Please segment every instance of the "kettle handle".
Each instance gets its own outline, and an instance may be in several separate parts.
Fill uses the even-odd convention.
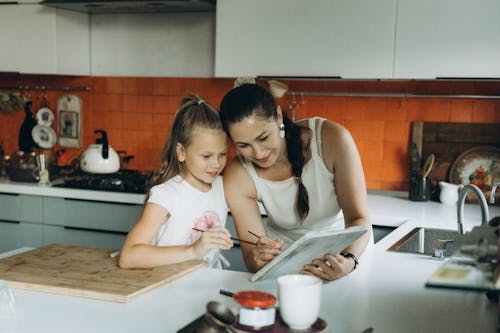
[[[108,142],[107,135],[106,131],[102,130],[95,130],[94,133],[97,134],[99,133],[103,136],[100,138],[96,139],[96,143],[99,144],[103,143],[102,144],[103,146],[102,149],[102,156],[104,159],[108,159],[109,155],[109,146]]]

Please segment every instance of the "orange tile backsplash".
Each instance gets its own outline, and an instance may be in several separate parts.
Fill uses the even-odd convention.
[[[397,93],[407,93],[412,87],[420,93],[439,93],[438,89],[466,94],[475,85],[488,89],[484,83],[463,82],[433,83],[427,86],[421,82],[405,82],[369,81],[363,82],[329,81],[289,81],[290,90],[309,91],[338,92],[335,96],[314,95],[294,96],[297,103],[296,118],[318,116],[328,118],[345,126],[351,133],[358,147],[365,172],[368,189],[408,190],[408,162],[407,149],[412,121],[468,122],[500,123],[500,99],[464,98],[444,98],[415,96],[403,97],[390,95]],[[2,86],[28,85],[32,87],[49,86],[90,87],[91,91],[78,91],[72,92],[82,98],[83,108],[83,149],[95,140],[94,129],[105,129],[108,133],[110,144],[117,150],[124,150],[135,157],[129,162],[129,168],[147,170],[156,168],[176,110],[182,97],[188,93],[196,93],[218,108],[222,96],[233,86],[233,79],[205,78],[137,78],[115,77],[76,77],[24,75],[19,78],[2,79]],[[0,111],[0,139],[6,153],[11,154],[17,150],[18,132],[25,114],[21,111],[8,114]],[[46,99],[54,113],[57,99],[66,92],[51,90],[46,92]],[[33,114],[43,105],[43,93],[30,92],[30,97],[33,102]],[[293,97],[289,94],[278,102],[290,116]],[[365,93],[369,91],[381,95],[376,97],[351,95],[353,93]],[[75,154],[80,151],[72,149]],[[347,95],[340,96],[339,92]]]

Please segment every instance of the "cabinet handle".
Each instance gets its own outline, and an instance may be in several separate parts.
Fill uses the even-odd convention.
[[[110,201],[92,200],[86,200],[70,198],[64,198],[64,200],[70,201],[87,202],[103,204],[111,204],[129,206],[137,206],[138,204],[131,203],[115,202]]]
[[[5,223],[16,224],[20,224],[20,221],[6,220],[0,220],[0,223]]]
[[[96,232],[110,234],[123,235],[127,236],[128,232],[115,231],[110,230],[106,230],[90,228],[73,227],[69,226],[64,226],[64,229],[71,230],[85,231],[92,232]]]
[[[14,193],[0,192],[0,195],[16,196],[17,196],[21,195],[18,193]]]

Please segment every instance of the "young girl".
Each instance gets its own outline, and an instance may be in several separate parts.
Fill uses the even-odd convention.
[[[120,268],[146,268],[180,262],[193,259],[204,259],[210,267],[221,267],[219,249],[230,249],[233,244],[228,231],[224,227],[228,209],[225,199],[220,173],[226,164],[228,146],[226,136],[222,128],[217,111],[197,96],[191,95],[182,100],[181,106],[175,117],[170,136],[163,151],[163,159],[153,178],[142,215],[128,235],[120,254],[119,261]]]

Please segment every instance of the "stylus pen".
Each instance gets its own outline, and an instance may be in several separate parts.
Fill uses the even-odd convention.
[[[256,246],[257,246],[257,243],[252,242],[239,239],[234,237],[229,237],[233,240],[238,241],[241,243],[241,242],[250,244]],[[193,227],[192,229],[196,231],[203,232],[205,232],[205,230],[198,229]]]
[[[249,233],[254,236],[258,238],[260,238],[262,237],[253,232],[249,230],[248,231]]]

